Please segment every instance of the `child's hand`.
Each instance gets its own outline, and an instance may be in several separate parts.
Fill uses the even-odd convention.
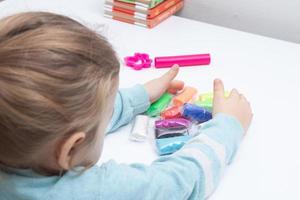
[[[229,97],[227,98],[224,97],[224,86],[221,80],[216,79],[214,82],[214,94],[213,111],[213,115],[214,115],[218,113],[223,113],[231,115],[237,118],[240,122],[244,128],[245,131],[247,131],[253,116],[250,104],[245,97],[241,94],[235,89],[232,90]]]
[[[161,97],[161,95],[167,91],[173,94],[175,94],[179,91],[183,89],[184,85],[184,82],[176,80],[172,80],[175,78],[179,71],[179,67],[178,65],[174,65],[169,71],[162,76],[158,78],[152,80],[144,84],[144,86],[149,96],[150,102],[152,103]]]

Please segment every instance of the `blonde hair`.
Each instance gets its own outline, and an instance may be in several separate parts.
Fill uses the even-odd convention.
[[[75,132],[82,131],[87,133],[87,142],[91,142],[94,137],[106,104],[119,72],[119,63],[113,50],[109,44],[104,38],[77,22],[65,16],[42,12],[29,12],[8,17],[0,21],[0,163],[9,166],[18,166],[33,167],[40,149],[46,144],[60,137],[65,137]]]

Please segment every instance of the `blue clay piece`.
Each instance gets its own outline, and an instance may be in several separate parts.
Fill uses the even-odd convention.
[[[182,115],[187,118],[201,123],[208,121],[208,120],[212,119],[212,113],[205,109],[205,108],[192,104],[191,104],[188,103],[183,106],[183,113]]]

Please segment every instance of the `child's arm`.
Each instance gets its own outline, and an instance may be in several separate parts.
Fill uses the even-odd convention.
[[[127,89],[123,89],[119,90],[116,97],[113,115],[109,125],[106,132],[113,132],[118,128],[130,122],[136,115],[144,112],[147,110],[151,103],[158,99],[168,88],[172,89],[171,92],[175,93],[183,88],[183,83],[178,84],[179,81],[172,81],[178,73],[178,67],[173,67],[171,70],[159,78],[150,81],[144,85],[137,85],[131,88]]]
[[[126,89],[122,89],[118,91],[115,102],[113,114],[112,118],[109,125],[108,126],[107,132],[112,132],[116,130],[118,128],[130,122],[137,114],[142,113],[146,111],[150,104],[149,97],[143,85],[135,85],[134,87]]]

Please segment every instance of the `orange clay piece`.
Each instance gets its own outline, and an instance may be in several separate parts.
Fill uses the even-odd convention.
[[[181,106],[186,103],[192,100],[195,95],[197,94],[197,90],[195,88],[191,87],[185,87],[182,93],[181,93],[175,97],[173,99],[173,104],[176,106]]]

